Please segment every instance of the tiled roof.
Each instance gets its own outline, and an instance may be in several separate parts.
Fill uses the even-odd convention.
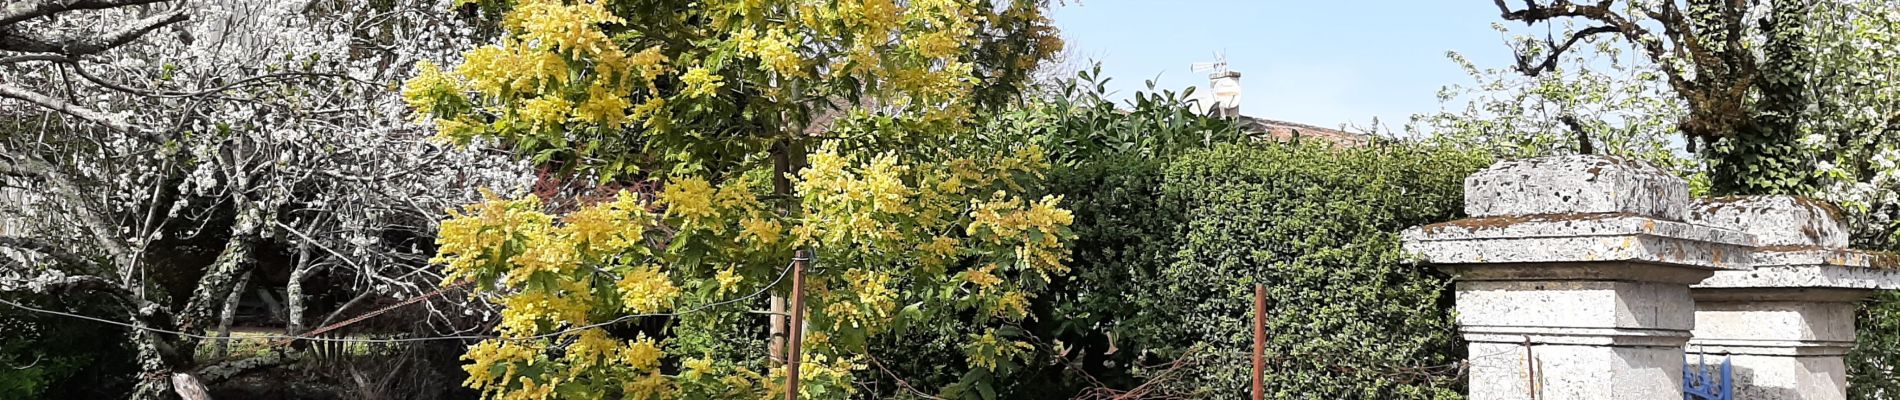
[[[1367,144],[1371,139],[1366,135],[1309,125],[1247,116],[1241,116],[1242,128],[1267,133],[1276,139],[1283,140],[1288,140],[1294,137],[1316,138],[1337,144],[1349,146],[1358,146]]]

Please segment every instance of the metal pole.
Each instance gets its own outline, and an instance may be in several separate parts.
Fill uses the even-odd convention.
[[[797,400],[799,390],[802,342],[804,301],[803,288],[804,279],[803,275],[806,265],[810,258],[807,250],[800,249],[795,251],[792,274],[792,286],[790,314],[788,349],[786,363],[787,372],[786,395],[786,400]]]
[[[1265,393],[1264,377],[1265,361],[1266,321],[1267,306],[1265,289],[1263,284],[1255,284],[1255,293],[1254,344],[1252,356],[1253,368],[1252,374],[1253,400],[1263,400]]]

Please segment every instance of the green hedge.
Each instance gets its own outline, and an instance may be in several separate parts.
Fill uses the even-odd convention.
[[[1077,214],[1074,274],[1044,310],[1040,332],[1078,350],[1047,361],[1066,372],[1039,396],[1090,386],[1076,371],[1112,387],[1123,388],[1153,380],[1164,394],[1195,398],[1229,398],[1248,387],[1252,285],[1260,281],[1269,287],[1272,368],[1268,382],[1278,398],[1352,398],[1417,399],[1460,398],[1456,373],[1425,373],[1417,367],[1448,365],[1462,359],[1462,347],[1455,341],[1448,280],[1441,274],[1405,261],[1397,233],[1406,227],[1458,218],[1462,202],[1462,178],[1489,163],[1483,154],[1408,144],[1388,144],[1342,149],[1319,144],[1257,144],[1221,145],[1164,161],[1110,158],[1061,171],[1055,180]],[[1177,359],[1185,366],[1167,373]]]
[[[1849,398],[1859,400],[1879,400],[1900,398],[1900,370],[1896,370],[1896,366],[1900,366],[1900,293],[1888,291],[1877,295],[1863,304],[1858,316],[1858,329],[1857,346],[1845,356],[1848,369]]]

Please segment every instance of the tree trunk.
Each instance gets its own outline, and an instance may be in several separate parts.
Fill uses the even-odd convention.
[[[182,310],[176,318],[179,331],[197,333],[210,329],[213,306],[221,305],[230,296],[240,276],[246,275],[254,264],[253,252],[260,237],[261,225],[266,222],[263,217],[263,210],[255,207],[255,203],[241,201],[239,214],[234,226],[232,235],[218,257],[204,272]],[[188,355],[193,354],[198,342],[192,339],[180,337],[173,342],[180,353]]]
[[[228,355],[230,332],[230,328],[236,315],[238,307],[245,289],[255,274],[247,273],[241,276],[238,282],[228,296],[224,304],[219,321],[217,338],[227,338],[223,340],[216,340],[214,344],[213,358],[222,359]]]
[[[170,374],[174,367],[163,349],[164,345],[154,334],[142,331],[133,333],[137,353],[136,357],[139,368],[138,384],[129,398],[133,400],[173,400],[177,399],[170,381]]]
[[[174,400],[179,398],[172,383],[172,375],[178,371],[186,371],[192,355],[188,353],[180,354],[179,349],[162,335],[145,329],[175,330],[174,326],[168,322],[169,316],[161,314],[163,310],[156,304],[139,302],[138,309],[132,311],[130,316],[136,329],[131,334],[136,353],[135,358],[139,368],[136,385],[130,398],[136,400]]]
[[[299,244],[298,249],[298,259],[291,272],[286,287],[286,305],[287,309],[286,326],[286,333],[293,335],[300,335],[307,329],[304,325],[305,317],[305,308],[302,284],[304,279],[313,267],[309,264],[310,245],[307,241]]]
[[[176,393],[184,400],[212,400],[204,386],[194,375],[187,373],[173,373],[170,378]]]
[[[256,292],[260,299],[265,305],[269,316],[272,320],[281,319],[285,314],[285,307],[277,300],[268,287],[257,287]]]
[[[1814,61],[1808,38],[1806,17],[1813,7],[1806,0],[1773,2],[1770,17],[1762,22],[1764,37],[1760,74],[1753,83],[1759,97],[1749,116],[1750,123],[1708,147],[1711,155],[1710,174],[1713,192],[1726,195],[1780,194],[1809,195],[1821,185],[1812,172],[1817,157],[1802,148],[1800,130],[1811,103],[1810,71]]]

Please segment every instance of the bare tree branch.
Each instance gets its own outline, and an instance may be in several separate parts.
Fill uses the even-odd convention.
[[[0,65],[4,65],[35,61],[60,61],[70,59],[64,56],[53,54],[30,54],[25,55],[6,57],[0,57]]]
[[[148,132],[144,129],[127,122],[122,119],[88,108],[72,104],[68,102],[8,84],[0,83],[0,97],[10,98],[28,102],[44,108],[62,113],[113,129],[130,133],[151,139]]]
[[[11,0],[8,4],[0,8],[0,27],[26,20],[74,10],[97,10],[170,1],[171,0]]]
[[[0,29],[0,50],[34,53],[55,53],[70,56],[81,56],[99,53],[123,45],[139,38],[152,30],[165,26],[189,20],[190,16],[185,10],[174,10],[126,23],[124,27],[95,36],[72,37],[59,39],[50,39],[34,37],[8,29]]]
[[[0,247],[11,248],[30,251],[48,256],[59,262],[70,265],[89,267],[90,270],[98,270],[96,263],[76,253],[70,251],[62,246],[57,246],[52,243],[42,240],[22,237],[8,236],[0,236]]]
[[[1620,28],[1613,26],[1595,26],[1572,33],[1567,40],[1560,44],[1547,39],[1546,44],[1552,50],[1545,54],[1543,60],[1535,65],[1531,64],[1531,55],[1521,53],[1516,55],[1517,71],[1533,78],[1544,72],[1554,70],[1557,64],[1570,48],[1581,41],[1600,34],[1621,32]]]

